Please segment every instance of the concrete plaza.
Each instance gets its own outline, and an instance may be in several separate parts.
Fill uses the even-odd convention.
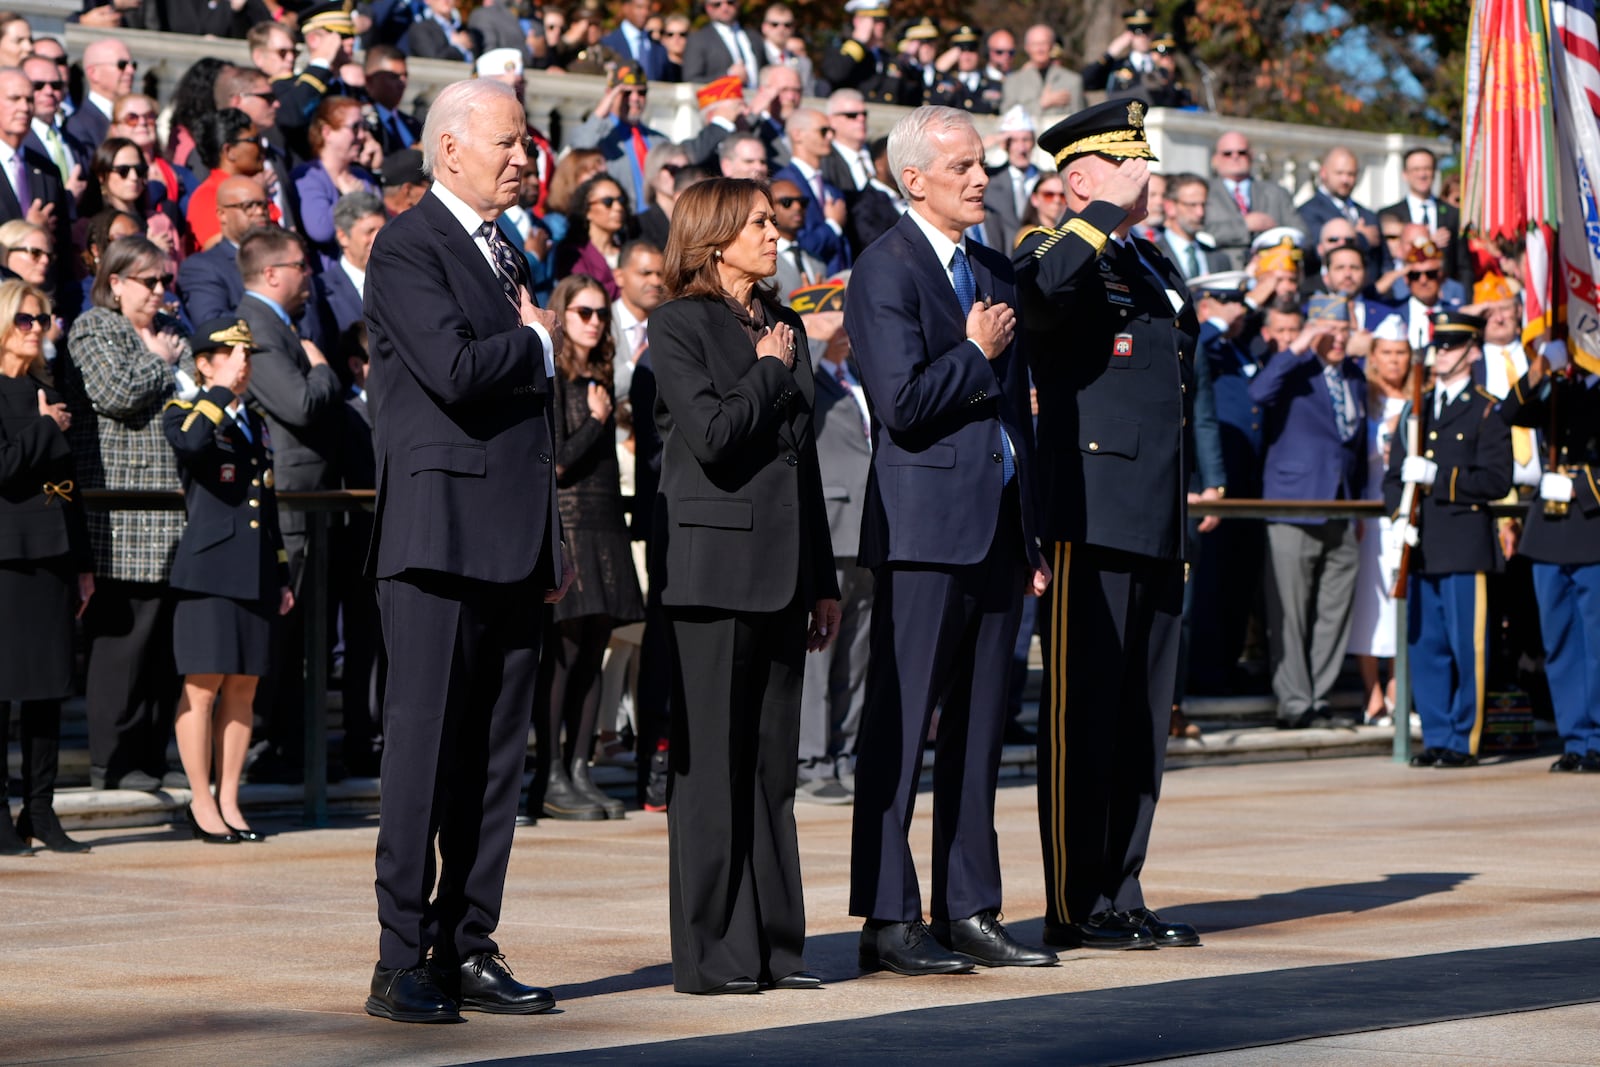
[[[360,815],[311,832],[288,818],[252,817],[275,835],[263,845],[210,846],[167,826],[74,832],[95,845],[92,854],[0,859],[6,954],[0,969],[0,1063],[180,1065],[554,1063],[1137,1063],[1348,1065],[1600,1064],[1600,776],[1546,774],[1548,756],[1491,763],[1472,771],[1413,770],[1373,757],[1186,767],[1169,773],[1144,884],[1153,907],[1202,929],[1204,948],[1132,953],[1064,953],[1060,967],[917,979],[857,972],[856,921],[847,915],[850,808],[799,807],[813,969],[830,981],[822,991],[704,999],[672,993],[668,963],[666,819],[633,811],[620,823],[542,823],[517,832],[499,940],[519,979],[555,987],[561,1010],[538,1018],[469,1015],[466,1025],[419,1028],[371,1019],[361,1012],[377,944],[371,869],[376,820]],[[1025,941],[1040,935],[1043,896],[1032,780],[1008,777],[1000,790],[998,829],[1005,864],[1008,926]],[[925,794],[915,831],[925,873],[930,820]]]

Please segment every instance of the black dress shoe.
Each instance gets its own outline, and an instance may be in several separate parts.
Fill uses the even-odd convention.
[[[1149,929],[1114,911],[1109,910],[1096,913],[1083,922],[1058,925],[1045,924],[1043,939],[1047,944],[1064,947],[1107,950],[1133,950],[1154,949],[1158,947],[1155,938]]]
[[[225,822],[229,831],[238,836],[239,840],[243,842],[261,842],[266,840],[267,835],[253,829],[235,827]]]
[[[966,919],[954,920],[935,920],[931,925],[931,931],[938,942],[956,955],[984,966],[996,967],[1005,966],[1033,967],[1054,965],[1059,961],[1055,952],[1027,947],[1014,940],[1000,923],[998,913],[985,911]]]
[[[761,987],[756,981],[748,978],[735,978],[708,989],[688,991],[694,995],[710,996],[725,995],[737,995],[756,994],[760,992]]]
[[[441,988],[457,1000],[461,1011],[477,1011],[496,1014],[535,1014],[552,1010],[557,1002],[549,989],[524,985],[514,979],[503,955],[484,952],[470,956],[456,968],[451,969],[435,964],[434,972]]]
[[[870,920],[864,925],[859,945],[858,962],[866,970],[884,969],[907,975],[969,973],[974,967],[972,960],[948,951],[932,937],[927,925],[921,919],[909,922],[888,922]]]
[[[803,971],[793,973],[773,981],[760,984],[762,989],[783,990],[807,990],[820,988],[824,983],[821,978],[808,972]]]
[[[1580,754],[1572,752],[1565,752],[1559,759],[1550,765],[1549,770],[1553,773],[1574,773],[1583,771],[1584,758]]]
[[[1437,754],[1434,766],[1443,769],[1455,769],[1475,767],[1479,764],[1478,757],[1472,754],[1446,749],[1439,749]]]
[[[1438,761],[1440,749],[1433,747],[1428,747],[1413,755],[1410,760],[1410,766],[1418,768],[1433,767]]]
[[[425,965],[408,968],[388,969],[380,965],[375,968],[365,1009],[368,1014],[400,1022],[429,1023],[447,1023],[463,1021],[454,1002],[439,986],[429,967]]]
[[[219,834],[206,831],[199,825],[191,805],[185,808],[185,816],[193,838],[209,843],[230,844],[239,843],[241,839],[238,835],[230,830],[224,833]]]
[[[1128,920],[1142,926],[1151,934],[1158,948],[1199,946],[1201,942],[1198,933],[1192,926],[1182,923],[1165,921],[1155,912],[1145,908],[1137,908],[1123,913]]]
[[[1594,750],[1588,750],[1583,760],[1582,771],[1588,773],[1600,773],[1600,751]]]

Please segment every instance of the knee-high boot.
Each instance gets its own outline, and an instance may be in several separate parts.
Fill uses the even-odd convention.
[[[59,767],[59,750],[61,706],[59,701],[31,701],[22,703],[21,734],[23,774],[25,784],[24,805],[16,824],[17,834],[26,842],[36,837],[48,849],[63,852],[88,852],[91,846],[67,837],[53,808],[53,795]]]

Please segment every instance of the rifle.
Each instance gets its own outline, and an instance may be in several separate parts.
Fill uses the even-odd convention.
[[[1413,543],[1417,533],[1422,497],[1416,484],[1408,482],[1403,487],[1399,510],[1406,518],[1411,534],[1403,540],[1400,560],[1391,597],[1397,600],[1405,600]],[[1419,346],[1413,349],[1411,365],[1410,399],[1406,424],[1406,456],[1419,456],[1421,442],[1420,419],[1427,350]]]
[[[1547,451],[1545,471],[1559,473],[1560,450],[1558,443],[1558,399],[1560,392],[1557,379],[1558,373],[1546,364],[1545,368],[1549,397],[1548,406]],[[1569,502],[1546,499],[1543,503],[1543,512],[1548,517],[1564,517],[1569,511]],[[1543,355],[1535,357],[1543,361]]]

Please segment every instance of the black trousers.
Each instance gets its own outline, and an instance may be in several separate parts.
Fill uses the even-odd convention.
[[[1012,658],[1027,571],[1015,495],[1010,491],[987,558],[976,565],[952,568],[891,564],[876,569],[866,701],[858,743],[851,867],[850,914],[882,920],[911,921],[923,918],[922,898],[908,838],[929,726],[934,710],[942,705],[936,743],[931,914],[934,919],[961,919],[1001,907],[1002,887],[993,812]]]
[[[774,980],[804,969],[805,914],[793,804],[808,610],[797,603],[776,613],[737,613],[708,609],[668,608],[679,659],[670,745],[670,915],[674,986],[681,992],[700,992],[737,978]]]
[[[1038,744],[1038,806],[1045,873],[1048,923],[1079,922],[1103,910],[1126,910],[1145,906],[1138,879],[1144,864],[1163,772],[1182,625],[1183,564],[1091,545],[1058,543],[1051,546],[1054,577],[1041,627],[1046,666]]]
[[[131,771],[138,770],[160,777],[167,770],[166,754],[181,685],[173,657],[173,601],[165,584],[99,580],[86,612],[85,626],[92,639],[85,682],[91,765],[104,769],[109,784]]]
[[[521,786],[530,709],[534,701],[546,581],[530,579],[515,584],[492,584],[423,571],[378,582],[380,611],[390,659],[385,701],[380,822],[376,851],[376,885],[380,926],[380,964],[388,969],[417,966],[432,952],[446,967],[474,953],[499,951],[491,935],[498,923]]]

